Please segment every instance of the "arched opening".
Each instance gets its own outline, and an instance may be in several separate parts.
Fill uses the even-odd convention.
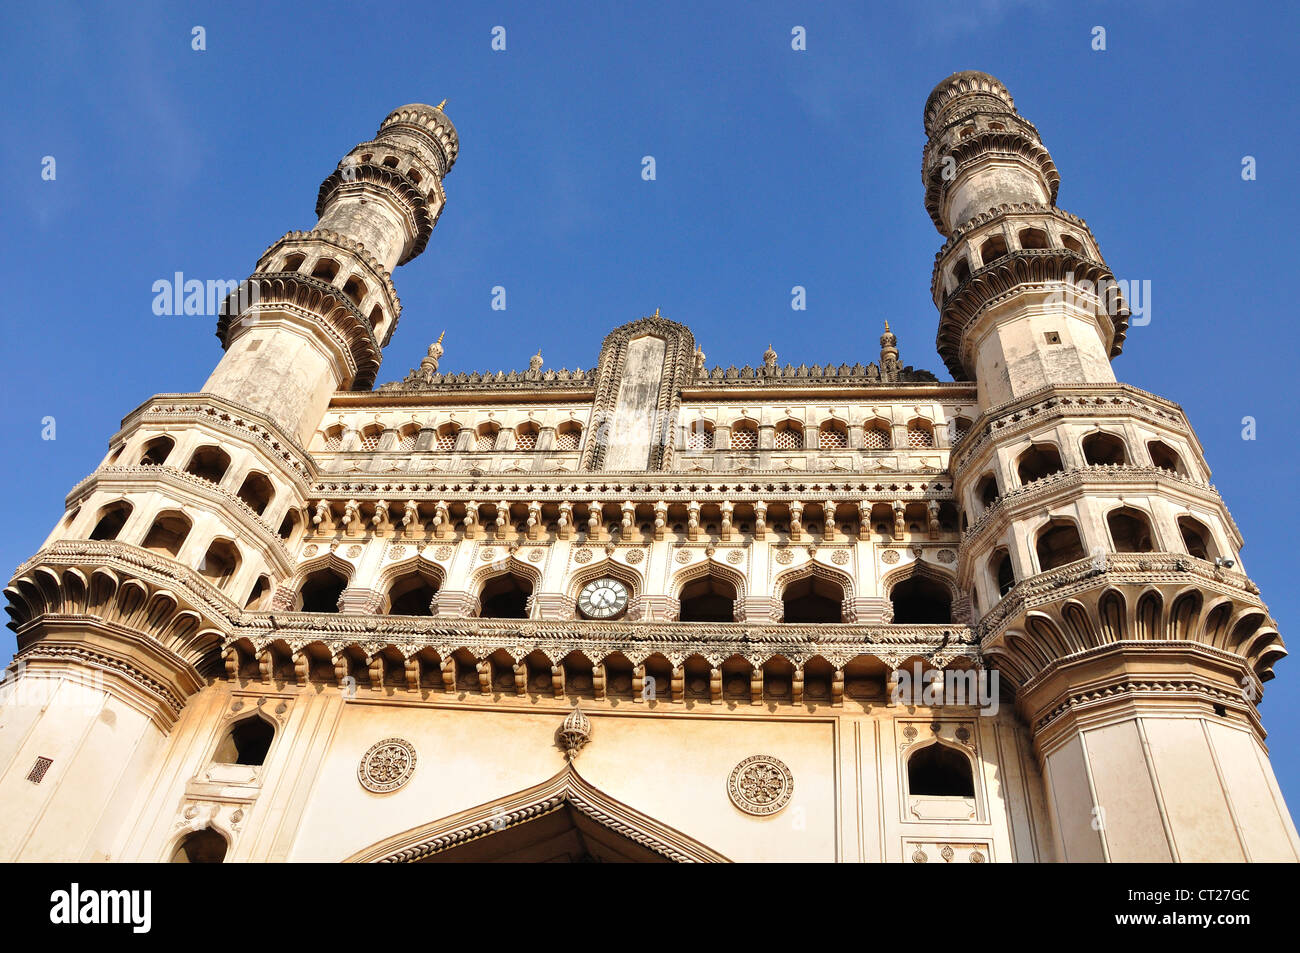
[[[691,423],[686,435],[687,448],[691,450],[712,450],[714,446],[714,426],[707,420],[697,419]]]
[[[975,492],[982,505],[986,510],[995,503],[1000,494],[995,474],[989,473],[982,477],[976,485]]]
[[[413,451],[415,447],[420,429],[416,424],[409,424],[400,429],[397,434],[397,441],[395,449],[402,451]]]
[[[908,759],[907,769],[909,794],[915,796],[966,797],[971,798],[975,797],[973,771],[970,759],[952,747],[936,742],[914,750]]]
[[[758,434],[756,426],[750,421],[740,421],[733,425],[731,433],[731,449],[737,451],[754,451],[758,449]]]
[[[1153,440],[1148,443],[1148,450],[1154,466],[1186,477],[1187,472],[1177,451],[1165,443],[1159,440]]]
[[[1114,435],[1102,431],[1088,436],[1082,441],[1082,447],[1085,460],[1089,465],[1124,465],[1127,461],[1125,445],[1122,439]]]
[[[731,581],[711,573],[705,576],[692,580],[684,586],[679,597],[680,605],[679,619],[683,622],[733,622],[735,617],[736,590]]]
[[[980,256],[984,266],[1006,255],[1008,250],[1007,242],[1003,235],[998,234],[988,238],[980,247]]]
[[[797,421],[786,420],[777,424],[774,435],[774,449],[779,450],[799,450],[803,448],[803,431],[801,426]]]
[[[238,569],[241,559],[237,548],[231,540],[217,539],[212,542],[198,566],[200,574],[219,587],[224,587],[233,577]]]
[[[917,419],[909,422],[907,429],[907,437],[908,447],[912,449],[926,449],[933,448],[935,444],[932,425],[927,421]]]
[[[344,294],[351,300],[353,304],[359,307],[367,294],[367,288],[364,282],[355,276],[349,276],[343,287]]]
[[[973,422],[968,418],[964,417],[958,417],[950,419],[950,445],[955,447],[970,431]]]
[[[231,464],[230,457],[218,447],[212,446],[204,446],[195,451],[186,467],[186,472],[210,481],[218,484]]]
[[[918,573],[895,584],[890,591],[890,600],[893,607],[893,624],[946,624],[952,621],[952,597],[950,588],[939,581]]]
[[[1115,553],[1144,553],[1154,551],[1151,525],[1145,514],[1138,510],[1128,507],[1122,507],[1107,513],[1107,522]]]
[[[812,575],[790,582],[783,592],[783,621],[787,623],[838,623],[842,621],[844,594],[843,586],[833,580]]]
[[[863,450],[887,450],[891,448],[892,442],[888,425],[882,421],[873,420],[864,427],[863,438]]]
[[[178,843],[170,858],[169,863],[207,863],[218,864],[223,862],[228,848],[227,841],[220,833],[209,827],[188,833]]]
[[[218,763],[252,766],[259,766],[264,764],[275,734],[274,726],[267,720],[258,714],[240,719],[232,724],[214,752],[213,760]]]
[[[190,520],[178,512],[173,511],[159,514],[142,543],[144,549],[174,557],[178,554],[191,528]]]
[[[271,593],[271,579],[264,575],[257,578],[244,605],[245,610],[255,611],[263,609],[269,600]]]
[[[336,425],[327,429],[323,435],[323,450],[331,452],[342,450],[342,443],[344,435],[344,429],[342,425]]]
[[[582,429],[578,423],[565,423],[556,428],[556,451],[578,451],[580,444]]]
[[[523,423],[515,428],[514,449],[518,451],[532,451],[536,449],[538,440],[539,431],[537,426],[532,423]]]
[[[90,535],[90,540],[111,540],[116,539],[133,509],[131,504],[125,501],[118,501],[103,508],[100,513],[100,517]]]
[[[819,443],[819,449],[824,451],[831,450],[845,450],[848,446],[848,440],[847,429],[843,423],[836,421],[827,421],[820,426],[818,435]]]
[[[378,449],[379,443],[383,435],[384,431],[382,427],[378,425],[371,425],[364,428],[360,434],[359,445],[359,449],[365,452],[372,452]]]
[[[383,333],[384,316],[382,307],[377,304],[372,309],[368,319],[370,327],[376,337],[382,339]]]
[[[298,253],[294,253],[286,256],[280,270],[287,273],[296,272],[300,269],[305,260],[305,255]]]
[[[1049,238],[1047,233],[1044,229],[1030,227],[1020,231],[1018,237],[1021,248],[1035,250],[1049,248]]]
[[[347,579],[334,569],[325,567],[314,571],[306,577],[299,591],[299,611],[315,613],[339,613],[339,600],[347,585]]]
[[[1001,549],[994,552],[990,558],[990,569],[994,579],[997,590],[1000,596],[1005,596],[1015,585],[1014,569],[1010,555],[1006,549]]]
[[[398,577],[389,588],[389,615],[424,616],[432,615],[432,603],[438,588],[434,579],[419,571],[413,571]]]
[[[1178,524],[1187,552],[1194,557],[1209,561],[1212,561],[1219,555],[1210,530],[1201,522],[1189,516],[1183,516],[1178,519]]]
[[[274,487],[269,478],[263,474],[255,471],[249,473],[238,491],[237,496],[259,515],[263,515],[273,499],[275,494]]]
[[[436,433],[435,437],[434,450],[441,452],[452,452],[455,448],[458,434],[458,430],[454,424],[449,424],[441,426]]]
[[[174,440],[166,436],[160,436],[152,439],[145,444],[139,461],[140,465],[163,465],[174,446]]]
[[[1066,234],[1062,234],[1061,239],[1063,246],[1068,250],[1076,254],[1082,255],[1084,250],[1081,242],[1073,236]]]
[[[331,283],[337,275],[339,270],[339,264],[330,258],[322,258],[314,265],[311,276],[327,283]]]
[[[282,540],[290,540],[302,520],[299,512],[295,509],[290,509],[285,515],[281,523],[278,534]]]
[[[970,266],[967,258],[963,257],[958,259],[953,268],[953,279],[955,285],[959,285],[966,281],[970,277],[971,273]]]
[[[474,448],[476,452],[488,452],[494,450],[496,445],[497,439],[498,429],[495,425],[483,424],[477,431]]]
[[[1036,545],[1036,550],[1040,571],[1047,571],[1083,558],[1085,553],[1080,535],[1074,523],[1063,519],[1052,519],[1039,533]]]
[[[523,619],[528,617],[528,600],[533,591],[532,582],[523,576],[509,572],[490,579],[484,584],[479,597],[479,618],[494,618]]]
[[[1021,454],[1017,462],[1017,473],[1021,484],[1025,485],[1049,475],[1064,471],[1060,454],[1056,447],[1050,444],[1035,444]]]

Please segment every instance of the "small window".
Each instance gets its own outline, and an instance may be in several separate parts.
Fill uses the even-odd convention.
[[[162,436],[151,439],[144,447],[140,461],[140,465],[163,465],[174,446],[174,442],[170,437]]]
[[[556,450],[566,452],[578,450],[581,437],[581,427],[575,424],[566,424],[557,429],[556,442]]]
[[[1047,344],[1052,345],[1057,345],[1061,343],[1060,334],[1056,331],[1047,331],[1044,336]]]
[[[446,425],[438,430],[435,439],[435,450],[442,452],[452,452],[455,448],[457,437],[457,431],[454,425]]]
[[[714,446],[714,427],[706,420],[695,420],[687,433],[687,448],[693,450],[712,450]]]
[[[803,432],[801,427],[793,421],[788,421],[778,425],[775,434],[775,450],[798,450],[803,449]]]
[[[332,282],[339,272],[339,264],[332,259],[322,258],[315,265],[312,272],[312,277],[327,282]]]
[[[974,783],[972,766],[969,758],[948,745],[936,742],[914,750],[908,760],[907,768],[909,793],[913,796],[974,797]]]
[[[928,449],[934,446],[933,432],[928,424],[921,422],[914,422],[908,425],[907,436],[909,449]]]
[[[232,725],[214,754],[213,760],[218,763],[257,766],[263,765],[274,737],[275,729],[268,721],[259,715],[253,715],[239,720]]]
[[[383,428],[376,426],[371,426],[364,429],[361,434],[359,447],[363,451],[372,452],[377,449],[383,434]]]
[[[1008,247],[1005,237],[1000,234],[996,234],[984,241],[980,248],[980,255],[982,262],[986,265],[1006,255],[1008,251]]]
[[[486,452],[491,451],[495,448],[497,437],[497,430],[493,428],[486,428],[481,429],[476,438],[474,451],[481,452]]]
[[[523,424],[515,429],[515,449],[519,451],[531,451],[536,449],[538,437],[538,431],[535,425],[529,424]]]
[[[1018,235],[1021,248],[1033,250],[1046,249],[1050,246],[1047,232],[1039,228],[1025,228]]]
[[[117,538],[132,510],[131,504],[124,501],[119,501],[104,508],[89,538],[93,540],[112,540]]]
[[[842,450],[848,447],[847,433],[843,425],[833,422],[822,425],[819,431],[819,450]]]
[[[739,423],[733,427],[731,435],[731,449],[739,451],[753,451],[758,449],[758,436],[757,429],[750,423]]]
[[[891,448],[891,438],[888,428],[883,423],[875,422],[868,425],[864,431],[863,449],[870,451],[887,450]]]

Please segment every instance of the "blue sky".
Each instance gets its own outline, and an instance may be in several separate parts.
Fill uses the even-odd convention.
[[[933,85],[955,69],[985,69],[1005,82],[1052,152],[1063,179],[1057,203],[1088,221],[1117,277],[1152,282],[1151,324],[1133,330],[1115,368],[1120,378],[1185,406],[1247,544],[1242,557],[1287,638],[1300,611],[1295,550],[1300,511],[1282,490],[1296,485],[1295,165],[1300,143],[1293,47],[1300,16],[1286,4],[928,2],[876,5],[826,3],[638,4],[365,4],[354,1],[296,7],[281,3],[5,5],[0,73],[11,98],[0,119],[0,238],[7,303],[3,395],[10,450],[0,461],[8,508],[0,552],[5,574],[32,553],[61,515],[65,493],[96,466],[125,413],[156,392],[196,392],[221,356],[211,317],[155,317],[151,284],[178,271],[197,278],[244,278],[264,249],[289,229],[310,228],[317,185],[397,104],[443,100],[462,137],[461,159],[446,180],[447,208],[424,255],[394,275],[404,311],[378,380],[401,378],[445,327],[444,370],[521,369],[539,346],[549,366],[590,367],[609,328],[656,309],[692,327],[711,364],[757,364],[769,340],[785,362],[873,361],[884,319],[896,330],[904,361],[946,376],[934,348],[936,314],[928,292],[933,257],[942,242],[921,205],[922,104]],[[1290,802],[1300,802],[1300,668],[1283,660],[1262,707],[1275,767]],[[807,287],[807,312],[790,311],[791,286]],[[807,51],[791,50],[793,26],[807,28]],[[1258,180],[1241,180],[1244,155],[1256,157]],[[490,309],[495,285],[507,288],[507,311]],[[490,49],[495,25],[506,27],[506,52]],[[656,181],[641,180],[644,155],[656,157]],[[56,180],[42,181],[41,157],[55,157]],[[1245,415],[1257,419],[1257,440],[1240,438]],[[206,51],[191,49],[193,26],[206,28]],[[56,418],[57,440],[41,440],[44,416]],[[1091,49],[1096,25],[1106,27],[1106,51]],[[0,660],[14,650],[9,631],[0,636]]]

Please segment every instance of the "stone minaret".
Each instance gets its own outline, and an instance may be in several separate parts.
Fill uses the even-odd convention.
[[[204,392],[226,397],[269,416],[303,443],[311,436],[335,390],[370,389],[401,310],[389,272],[396,266],[412,260],[423,251],[446,201],[442,182],[457,158],[459,137],[441,108],[412,103],[391,112],[374,138],[353,148],[321,186],[316,205],[318,221],[313,230],[291,232],[267,249],[242,292],[245,301],[231,301],[217,328],[227,352],[203,388]]]
[[[217,330],[227,351],[200,394],[158,395],[127,415],[100,466],[68,494],[66,512],[40,550],[19,568],[6,591],[19,651],[4,687],[4,718],[0,720],[0,799],[8,813],[0,860],[113,857],[116,825],[149,779],[147,769],[182,717],[202,717],[187,703],[217,671],[238,674],[239,656],[222,648],[222,634],[245,609],[290,608],[293,600],[291,551],[312,519],[307,500],[315,465],[303,448],[337,389],[370,389],[400,310],[389,271],[421,253],[445,202],[442,181],[457,157],[457,133],[439,108],[409,104],[388,115],[375,138],[354,148],[320,188],[315,229],[287,234],[262,256],[244,292],[231,298]],[[268,677],[292,677],[259,645],[255,662]],[[64,781],[41,784],[47,768]]]
[[[935,262],[932,291],[940,315],[938,349],[956,379],[977,381],[981,416],[952,451],[952,472],[965,520],[958,570],[963,587],[974,595],[984,652],[1033,733],[1060,860],[1295,860],[1300,846],[1267,757],[1257,705],[1274,663],[1286,654],[1269,613],[1239,562],[1242,538],[1214,487],[1198,440],[1178,405],[1115,380],[1109,361],[1122,347],[1128,316],[1122,297],[1106,289],[1112,276],[1086,223],[1055,206],[1059,175],[1034,126],[1019,115],[1005,86],[986,73],[957,72],[936,87],[925,105],[924,203],[946,241]]]

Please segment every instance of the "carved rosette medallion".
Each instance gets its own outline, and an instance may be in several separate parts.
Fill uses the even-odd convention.
[[[362,786],[369,791],[380,794],[392,792],[405,784],[413,774],[417,758],[414,747],[402,738],[387,738],[373,745],[361,759],[358,769],[358,777]]]
[[[892,565],[898,563],[900,559],[900,553],[896,550],[886,550],[882,553],[881,558],[882,562]]]
[[[589,562],[593,557],[593,552],[590,548],[582,547],[574,551],[573,558],[576,563],[583,564]]]
[[[777,813],[789,802],[793,792],[793,776],[787,766],[777,758],[766,755],[754,755],[740,762],[731,772],[728,783],[728,794],[734,805],[745,813],[757,816],[765,816]]]
[[[775,555],[775,559],[778,564],[785,565],[789,565],[793,560],[793,553],[788,549],[778,549]]]
[[[544,550],[535,547],[534,549],[530,550],[527,557],[530,562],[540,562],[544,555]]]
[[[363,549],[360,545],[351,545],[346,552],[346,553],[349,558],[355,559],[361,556]]]
[[[690,551],[682,548],[676,554],[675,558],[677,562],[683,564],[688,562],[692,559]]]
[[[729,563],[736,565],[742,562],[744,558],[743,550],[733,549],[728,552],[726,558]]]
[[[850,559],[849,551],[840,549],[833,552],[831,556],[831,560],[834,564],[842,566],[847,564]]]
[[[625,557],[628,564],[635,565],[640,563],[644,557],[644,552],[639,549],[633,549],[628,552]]]
[[[953,550],[947,549],[940,549],[937,554],[937,558],[940,563],[950,564],[956,561],[956,554]]]
[[[451,558],[453,554],[453,548],[450,546],[440,546],[435,550],[434,555],[437,560],[447,560]]]
[[[487,547],[480,551],[480,560],[487,561],[491,561],[495,559],[497,555],[495,548]]]

